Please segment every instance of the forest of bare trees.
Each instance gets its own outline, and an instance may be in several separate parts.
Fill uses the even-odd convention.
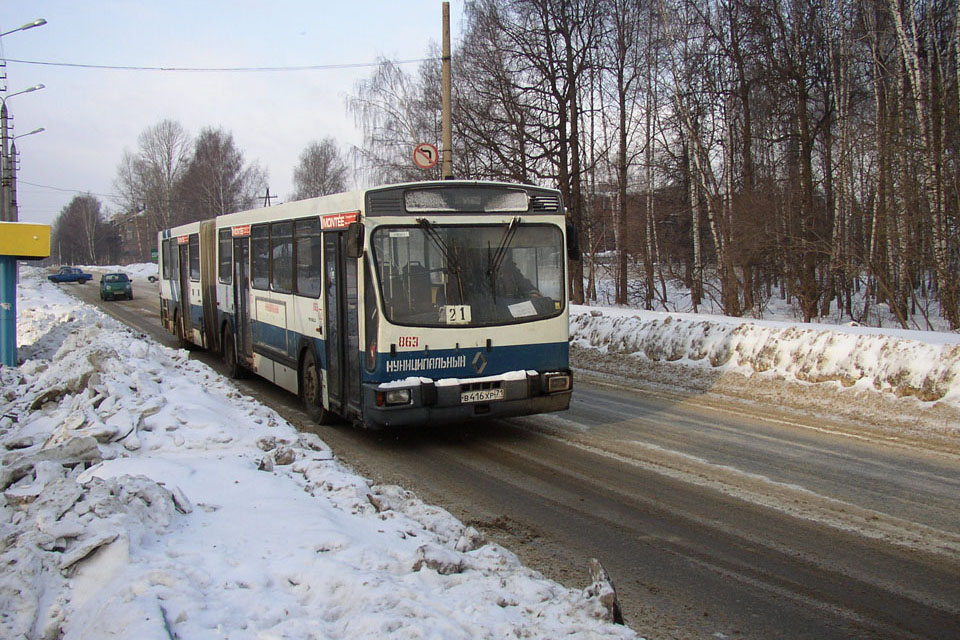
[[[116,263],[122,254],[149,261],[151,249],[155,249],[157,231],[169,227],[226,213],[253,207],[266,184],[266,172],[256,164],[247,163],[228,132],[210,127],[203,129],[194,140],[178,122],[165,120],[144,130],[138,138],[136,151],[125,151],[119,164],[115,181],[116,203],[121,213],[109,220],[106,209],[95,196],[88,194],[76,196],[60,213],[53,225],[53,236],[59,259],[67,263],[92,264]],[[133,242],[137,247],[121,246]]]
[[[772,294],[788,297],[807,320],[839,310],[848,318],[867,323],[872,305],[885,302],[902,325],[926,327],[928,314],[940,313],[952,329],[960,328],[958,297],[960,178],[960,63],[960,24],[957,0],[476,0],[467,3],[462,38],[454,54],[454,172],[457,177],[533,182],[560,186],[587,253],[582,264],[571,264],[575,301],[594,299],[597,263],[613,270],[617,302],[656,308],[665,303],[668,282],[683,282],[695,307],[708,296],[727,314],[759,313]],[[347,102],[365,134],[364,164],[379,182],[411,178],[408,157],[413,143],[440,139],[439,60],[431,59],[411,76],[385,61]]]

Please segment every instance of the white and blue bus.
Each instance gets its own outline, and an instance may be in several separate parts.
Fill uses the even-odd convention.
[[[321,424],[338,417],[369,427],[443,423],[479,417],[503,417],[566,410],[571,396],[566,258],[578,258],[575,233],[567,224],[559,192],[539,187],[499,183],[446,181],[384,186],[235,213],[166,230],[159,234],[161,321],[181,342],[220,352],[232,376],[249,370],[300,396],[310,415]]]

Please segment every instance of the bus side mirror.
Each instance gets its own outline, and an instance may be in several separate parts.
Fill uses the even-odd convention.
[[[349,224],[345,234],[346,252],[348,257],[354,259],[360,258],[363,254],[364,230],[363,224],[358,222],[354,222]]]
[[[582,256],[581,254],[578,229],[571,223],[567,222],[566,226],[567,242],[567,251],[569,260],[580,261]]]

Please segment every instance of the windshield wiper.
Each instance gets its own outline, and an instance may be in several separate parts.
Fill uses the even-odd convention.
[[[464,305],[464,298],[461,268],[460,263],[455,251],[449,246],[430,221],[425,218],[417,218],[416,221],[426,235],[434,244],[440,252],[446,259],[448,266],[452,267],[457,279],[460,303]]]
[[[507,226],[496,250],[492,256],[488,257],[489,263],[488,274],[493,295],[494,301],[496,301],[496,276],[506,257],[510,246],[518,228],[520,223],[520,217],[514,217]],[[490,248],[488,244],[488,256]]]
[[[492,277],[499,269],[503,263],[510,245],[520,224],[520,217],[515,217],[507,226],[502,237],[499,245],[490,260],[489,272]]]

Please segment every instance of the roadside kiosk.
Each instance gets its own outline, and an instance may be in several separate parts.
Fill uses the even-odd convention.
[[[0,364],[13,367],[17,366],[17,350],[16,333],[17,313],[16,304],[17,260],[40,260],[50,256],[50,226],[37,224],[14,222],[0,222]]]

